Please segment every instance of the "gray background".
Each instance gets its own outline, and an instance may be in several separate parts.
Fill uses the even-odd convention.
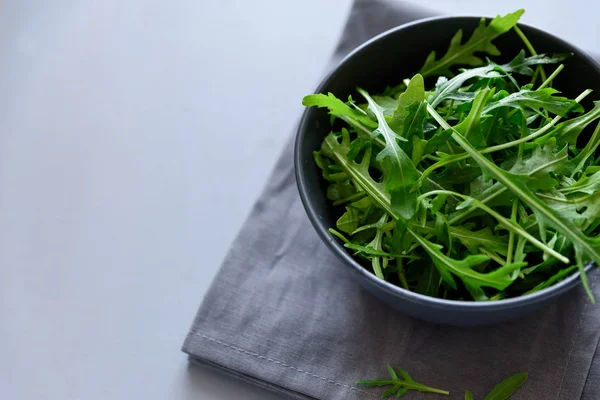
[[[0,376],[0,397],[10,399],[274,399],[278,397],[199,368],[190,368],[179,349],[199,303],[258,193],[301,111],[300,98],[316,86],[338,38],[350,6],[350,0],[254,1],[197,0],[5,1],[0,5]],[[595,21],[600,6],[583,0],[559,1],[512,0],[494,4],[475,1],[425,1],[419,4],[446,14],[497,14],[523,7],[529,10],[523,20],[553,32],[588,50],[594,50],[600,33]]]

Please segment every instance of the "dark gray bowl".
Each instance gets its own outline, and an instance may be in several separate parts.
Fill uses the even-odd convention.
[[[371,293],[400,311],[420,319],[442,324],[459,325],[473,325],[492,324],[518,317],[533,311],[579,285],[579,275],[575,274],[547,289],[521,297],[489,302],[452,301],[429,297],[408,291],[379,279],[350,255],[339,241],[331,236],[327,229],[334,227],[339,214],[332,207],[325,194],[326,185],[313,159],[312,152],[319,149],[322,141],[330,129],[329,116],[324,109],[309,108],[305,110],[297,134],[295,149],[295,171],[300,195],[307,213],[316,231],[329,248],[344,262],[349,272]],[[316,92],[323,93],[331,92],[341,99],[351,94],[356,98],[355,87],[360,86],[373,93],[383,90],[386,86],[398,84],[401,78],[410,77],[417,72],[431,50],[436,50],[440,55],[447,49],[450,39],[457,30],[462,28],[466,36],[478,25],[479,17],[441,17],[421,20],[392,29],[368,41],[348,55],[332,73],[321,83]],[[520,23],[521,28],[539,53],[575,53],[565,63],[565,69],[555,80],[556,86],[572,99],[589,87],[600,94],[600,66],[580,49],[548,33]],[[508,62],[524,47],[519,37],[512,30],[494,41],[502,53],[495,61]],[[591,106],[591,101],[587,100],[582,103],[588,110]]]

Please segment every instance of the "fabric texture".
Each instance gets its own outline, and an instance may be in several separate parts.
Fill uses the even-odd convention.
[[[277,163],[266,188],[255,205],[200,307],[183,347],[193,363],[207,366],[297,399],[349,400],[379,398],[384,389],[358,387],[354,381],[387,377],[386,363],[397,365],[409,371],[417,381],[451,391],[451,399],[464,398],[464,390],[471,390],[476,398],[481,398],[501,379],[518,372],[529,372],[529,380],[512,399],[600,399],[600,352],[597,348],[600,336],[600,305],[591,305],[582,289],[575,290],[533,315],[497,326],[470,328],[441,326],[416,320],[394,310],[365,291],[350,277],[339,260],[326,248],[310,225],[298,195],[293,169],[292,140]],[[334,58],[333,65],[362,42],[387,29],[431,14],[395,3],[379,1],[356,1]],[[596,297],[600,299],[600,274],[594,273],[589,278]],[[432,398],[425,394],[410,392],[410,399]]]

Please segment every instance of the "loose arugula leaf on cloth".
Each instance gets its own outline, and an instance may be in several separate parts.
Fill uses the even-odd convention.
[[[463,33],[462,29],[457,32],[451,40],[449,48],[445,54],[441,59],[436,60],[436,52],[432,51],[428,57],[420,71],[421,75],[425,76],[446,75],[451,74],[450,67],[457,65],[465,65],[476,66],[483,65],[484,61],[480,57],[476,56],[477,51],[494,56],[500,55],[500,50],[491,42],[497,37],[508,31],[516,25],[524,11],[522,9],[503,16],[497,16],[487,25],[484,17],[482,18],[479,25],[468,40],[464,44],[462,43]]]
[[[323,181],[337,224],[330,232],[342,241],[349,252],[380,278],[408,290],[430,296],[458,300],[497,301],[534,292],[559,282],[578,270],[585,288],[589,290],[584,268],[589,261],[600,262],[600,123],[592,133],[590,128],[600,117],[600,101],[586,111],[578,104],[592,92],[587,89],[574,99],[559,94],[560,87],[552,88],[556,75],[570,73],[563,63],[552,69],[540,84],[535,81],[541,74],[539,66],[556,64],[569,55],[535,55],[528,57],[522,49],[508,63],[484,62],[479,53],[493,55],[491,27],[515,25],[518,12],[482,25],[464,44],[460,33],[453,38],[451,49],[440,59],[430,55],[425,69],[408,80],[405,75],[397,77],[403,83],[377,95],[357,88],[361,96],[342,101],[331,94],[310,95],[304,99],[304,105],[325,107],[338,119],[333,126],[346,126],[325,136],[320,150],[314,153],[315,162],[322,172]],[[454,77],[448,69],[456,63],[476,67],[459,71]],[[443,73],[430,88],[422,77]]]
[[[391,379],[359,380],[355,384],[370,387],[378,387],[391,386],[382,394],[381,398],[386,398],[395,395],[400,398],[410,390],[445,395],[450,395],[449,391],[434,388],[417,382],[410,376],[408,372],[397,366],[397,371],[388,364],[387,367]],[[496,385],[488,395],[483,400],[505,400],[509,398],[528,380],[528,373],[518,373],[505,379]],[[465,400],[473,400],[473,395],[468,389],[465,393]]]
[[[505,400],[509,398],[517,389],[525,383],[528,378],[528,373],[518,373],[503,380],[496,386],[493,389],[483,400]]]
[[[450,395],[449,391],[435,388],[416,382],[406,371],[398,367],[397,368],[398,373],[388,364],[388,369],[391,379],[360,380],[356,382],[357,385],[361,385],[369,387],[378,387],[391,386],[388,390],[382,394],[382,398],[386,398],[395,394],[399,398],[410,390],[429,393],[433,393],[445,395]]]

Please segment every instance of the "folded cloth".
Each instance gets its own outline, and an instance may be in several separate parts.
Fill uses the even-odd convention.
[[[348,400],[378,398],[384,389],[359,387],[354,383],[360,379],[385,378],[387,374],[386,364],[398,365],[409,371],[417,381],[451,391],[453,399],[463,398],[465,390],[470,390],[480,399],[501,379],[518,372],[529,372],[529,381],[510,399],[600,399],[600,361],[595,355],[600,336],[600,305],[592,305],[581,289],[577,289],[533,315],[497,326],[470,328],[441,326],[416,320],[394,310],[366,292],[347,274],[343,265],[322,243],[308,221],[298,195],[293,169],[291,140],[277,163],[266,187],[234,243],[198,312],[183,347],[192,362],[212,367],[239,378],[298,399]],[[334,63],[364,41],[389,28],[429,15],[396,3],[371,0],[355,3],[335,56]],[[590,275],[592,290],[600,299],[599,274]],[[410,399],[431,398],[424,394],[412,393]]]

